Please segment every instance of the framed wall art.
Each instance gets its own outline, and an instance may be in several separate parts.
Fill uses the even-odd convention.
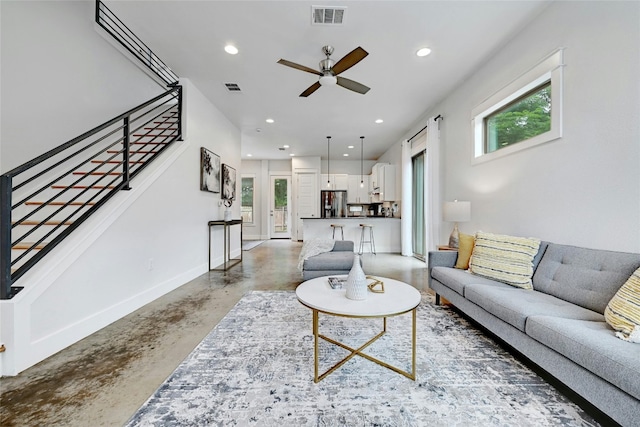
[[[206,148],[201,147],[201,172],[200,189],[203,191],[207,191],[215,193],[220,193],[221,184],[220,179],[220,157]]]
[[[235,200],[236,196],[236,170],[228,165],[226,164],[222,164],[222,200]]]

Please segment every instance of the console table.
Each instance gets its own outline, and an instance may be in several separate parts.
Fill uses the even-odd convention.
[[[208,253],[209,271],[225,271],[237,264],[242,262],[242,229],[243,219],[235,219],[233,220],[216,220],[208,222],[208,241],[209,251]],[[215,268],[211,268],[211,229],[216,226],[222,226],[224,229],[223,250],[224,256],[222,265]],[[240,258],[230,258],[230,235],[229,228],[235,225],[240,225]]]

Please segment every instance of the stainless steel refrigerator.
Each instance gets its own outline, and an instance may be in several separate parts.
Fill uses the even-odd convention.
[[[339,191],[321,190],[321,217],[325,218],[347,217],[347,191]]]

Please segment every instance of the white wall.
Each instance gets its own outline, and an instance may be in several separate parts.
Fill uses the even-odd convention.
[[[444,115],[441,127],[445,200],[470,200],[472,204],[472,222],[460,225],[463,232],[485,231],[537,237],[559,243],[614,250],[640,252],[640,104],[640,2],[555,2],[463,84],[429,113]],[[526,71],[558,47],[565,47],[564,92],[564,134],[561,139],[486,163],[471,165],[472,149],[471,110],[489,96]],[[450,228],[445,224],[441,242],[445,242]]]
[[[185,141],[177,143],[132,181],[132,191],[119,193],[16,284],[26,288],[11,300],[0,302],[0,339],[8,348],[0,356],[2,375],[13,375],[207,271],[207,221],[223,218],[224,207],[219,206],[220,195],[199,190],[200,172],[200,147],[205,147],[221,156],[221,161],[240,171],[240,132],[187,79],[183,79],[186,122]],[[116,84],[129,85],[136,72],[146,83],[150,80],[95,32],[93,26],[73,25],[65,19],[68,13],[79,19],[92,19],[87,2],[51,3],[22,2],[6,7],[3,1],[2,17],[3,81],[4,86],[5,46],[11,42],[20,46],[22,38],[6,39],[4,21],[21,17],[28,28],[35,28],[33,21],[57,21],[58,25],[70,24],[64,30],[64,38],[91,40],[91,49],[116,52],[112,62],[100,65],[101,72]],[[3,120],[3,136],[5,122],[15,127],[14,120],[25,120],[11,107],[20,104],[14,97],[34,97],[30,82],[48,78],[48,67],[40,67],[12,77],[12,83],[23,87],[23,91],[3,92],[3,110],[12,120]],[[132,89],[126,107],[117,99],[106,96],[103,101],[108,107],[95,109],[113,110],[102,122],[144,100],[139,92]],[[78,73],[65,89],[74,94],[96,84],[91,65],[86,65],[83,73]],[[77,97],[58,98],[46,97],[40,100],[39,111],[74,110]],[[99,61],[82,50],[73,50],[61,64],[55,64],[62,72],[65,65],[72,74],[76,65],[85,62]],[[222,262],[222,229],[216,228],[212,234],[213,266]],[[3,153],[22,153],[22,143],[3,138]],[[32,126],[33,140],[43,140],[50,135],[47,127]],[[231,251],[233,257],[240,254],[241,244],[233,237]],[[163,90],[154,83],[149,86],[149,98]],[[240,217],[240,202],[231,207],[235,217]],[[93,93],[90,104],[100,105],[100,97]],[[54,10],[62,6],[61,16]],[[71,132],[67,129],[59,129],[60,133]],[[63,142],[53,139],[54,146]],[[240,230],[234,230],[235,238]]]
[[[330,165],[330,174],[339,174],[360,175],[361,169],[361,165],[360,160],[331,160]],[[364,175],[370,175],[374,164],[378,163],[378,161],[364,160],[362,163],[362,170]],[[327,174],[327,160],[321,160],[321,174]]]
[[[94,1],[1,1],[0,6],[1,53],[2,57],[0,79],[2,88],[0,126],[0,142],[1,150],[0,171],[5,172],[57,146],[161,93],[163,89],[143,73],[94,30]]]

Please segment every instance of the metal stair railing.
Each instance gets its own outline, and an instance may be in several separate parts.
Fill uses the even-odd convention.
[[[130,189],[131,180],[172,143],[182,137],[182,86],[175,85],[164,93],[128,111],[0,176],[0,299],[10,299],[23,288],[13,284],[66,237],[119,191]]]
[[[116,40],[129,52],[164,82],[169,86],[178,83],[179,77],[141,40],[103,3],[99,0],[96,0],[95,19],[96,23]]]

